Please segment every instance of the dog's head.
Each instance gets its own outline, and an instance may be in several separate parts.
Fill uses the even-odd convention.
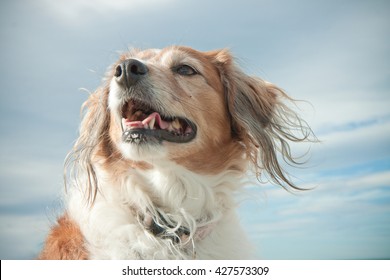
[[[167,160],[180,164],[191,170],[201,172],[219,172],[214,169],[224,169],[227,164],[225,156],[229,149],[236,149],[234,144],[224,87],[216,59],[216,53],[201,53],[188,48],[180,47],[172,47],[162,50],[149,50],[124,54],[114,68],[110,81],[108,97],[108,106],[110,113],[110,137],[121,152],[127,158],[133,160],[167,164]],[[206,160],[211,156],[215,161]]]
[[[105,84],[93,94],[86,103],[87,111],[82,124],[80,137],[75,146],[73,156],[82,162],[93,180],[93,162],[99,159],[125,169],[134,166],[149,168],[175,163],[195,173],[212,175],[228,170],[246,171],[248,161],[260,170],[265,170],[277,184],[295,187],[286,177],[278,162],[277,151],[281,151],[284,158],[293,161],[287,141],[304,141],[312,132],[296,114],[282,103],[289,100],[283,91],[274,85],[257,78],[246,75],[236,66],[229,52],[225,50],[201,52],[185,47],[174,47],[157,50],[131,51],[123,54],[108,72]]]

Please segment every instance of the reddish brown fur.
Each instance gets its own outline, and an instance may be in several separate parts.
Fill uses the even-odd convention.
[[[257,171],[266,171],[274,183],[284,186],[299,189],[286,176],[277,159],[276,152],[281,149],[282,155],[287,162],[296,163],[291,154],[287,141],[300,142],[306,140],[312,132],[297,115],[283,104],[283,100],[290,100],[280,88],[260,79],[246,75],[235,65],[230,53],[226,50],[200,52],[184,47],[171,47],[158,52],[151,50],[141,52],[135,51],[122,55],[117,63],[132,57],[150,60],[149,71],[150,88],[155,86],[174,114],[180,112],[197,124],[197,138],[183,146],[172,143],[163,143],[169,153],[169,159],[195,173],[212,175],[231,170],[244,172],[251,163]],[[116,112],[112,112],[108,109],[109,83],[114,74],[114,67],[108,74],[108,80],[103,86],[93,93],[85,104],[88,110],[84,117],[79,138],[67,161],[83,170],[89,177],[89,182],[85,187],[92,203],[97,192],[98,180],[95,170],[97,165],[108,173],[113,183],[123,178],[129,169],[153,169],[152,163],[125,159],[121,153],[118,146],[121,141],[122,130],[120,124],[114,117]],[[80,228],[65,215],[58,220],[58,224],[53,228],[46,241],[45,247],[39,259],[87,259],[88,255]],[[188,78],[175,78],[167,66],[161,66],[161,57],[169,51],[176,51],[171,60],[179,60],[183,57],[189,57],[197,61],[202,67],[203,74]],[[294,136],[293,131],[301,131],[301,136]]]
[[[224,87],[221,76],[227,61],[219,61],[223,56],[224,51],[214,51],[203,53],[188,48],[180,47],[179,50],[188,54],[188,56],[194,58],[199,61],[203,68],[203,75],[199,79],[205,79],[205,81],[198,81],[194,87],[190,89],[191,95],[184,96],[180,99],[183,99],[192,105],[188,110],[200,129],[199,134],[202,141],[189,149],[184,147],[179,147],[172,149],[171,158],[179,164],[195,172],[203,174],[217,174],[224,170],[242,170],[246,168],[242,164],[242,156],[244,149],[231,132],[231,126],[226,99]],[[212,158],[212,160],[204,160],[208,158]]]
[[[44,260],[83,260],[88,259],[88,253],[85,247],[85,244],[83,236],[77,224],[70,220],[67,215],[65,215],[58,219],[57,225],[52,228],[51,231],[46,240],[45,246],[43,250],[39,256],[39,259]]]

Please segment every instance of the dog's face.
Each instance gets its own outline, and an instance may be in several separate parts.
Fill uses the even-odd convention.
[[[168,159],[192,169],[209,169],[207,162],[211,156],[216,162],[212,165],[221,167],[224,165],[227,149],[239,150],[239,146],[233,137],[224,86],[222,80],[216,52],[202,53],[185,47],[171,47],[161,50],[134,51],[124,54],[111,72],[108,101],[111,116],[110,131],[110,137],[124,156],[129,159],[150,162]]]
[[[200,52],[187,47],[174,46],[159,50],[131,51],[123,54],[108,72],[107,82],[92,95],[86,103],[88,111],[83,120],[80,136],[71,155],[78,160],[77,165],[94,178],[94,162],[108,163],[105,170],[128,170],[129,166],[137,162],[137,167],[150,168],[157,165],[169,167],[169,163],[173,162],[193,172],[214,175],[229,170],[244,172],[250,162],[257,171],[265,171],[274,182],[283,186],[296,187],[286,177],[277,157],[277,152],[281,152],[282,158],[296,164],[290,152],[289,141],[305,141],[312,133],[307,124],[283,103],[290,99],[283,91],[274,85],[255,77],[248,76],[238,68],[227,50]]]

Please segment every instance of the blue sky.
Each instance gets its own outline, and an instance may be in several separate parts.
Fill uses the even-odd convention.
[[[246,73],[259,76],[284,88],[292,97],[311,102],[299,104],[302,116],[307,119],[322,142],[314,145],[295,146],[298,155],[310,147],[310,160],[303,169],[288,169],[300,186],[315,189],[304,192],[291,194],[276,186],[264,185],[250,186],[240,210],[242,221],[257,249],[259,258],[272,259],[390,259],[390,43],[390,5],[388,1],[269,1],[244,1],[114,0],[106,1],[66,0],[0,1],[0,85],[0,259],[31,259],[38,253],[50,224],[61,210],[62,176],[63,159],[77,136],[80,105],[99,84],[107,67],[116,60],[118,52],[130,47],[159,48],[173,44],[188,45],[201,51],[229,47]]]

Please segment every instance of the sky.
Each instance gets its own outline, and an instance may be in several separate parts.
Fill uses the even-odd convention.
[[[260,77],[279,86],[295,99],[308,101],[298,103],[300,115],[307,120],[321,142],[317,144],[293,145],[298,156],[310,148],[309,161],[299,169],[286,167],[297,184],[311,190],[292,194],[277,186],[259,183],[248,186],[239,210],[242,223],[256,249],[256,258],[267,259],[390,259],[390,1],[299,0],[242,0],[238,1],[178,0],[96,0],[35,0],[0,0],[0,259],[34,259],[39,252],[50,225],[61,211],[63,160],[77,138],[81,104],[99,85],[108,66],[116,60],[119,53],[132,47],[143,48],[161,48],[171,45],[186,45],[203,51],[228,47],[246,73]]]

